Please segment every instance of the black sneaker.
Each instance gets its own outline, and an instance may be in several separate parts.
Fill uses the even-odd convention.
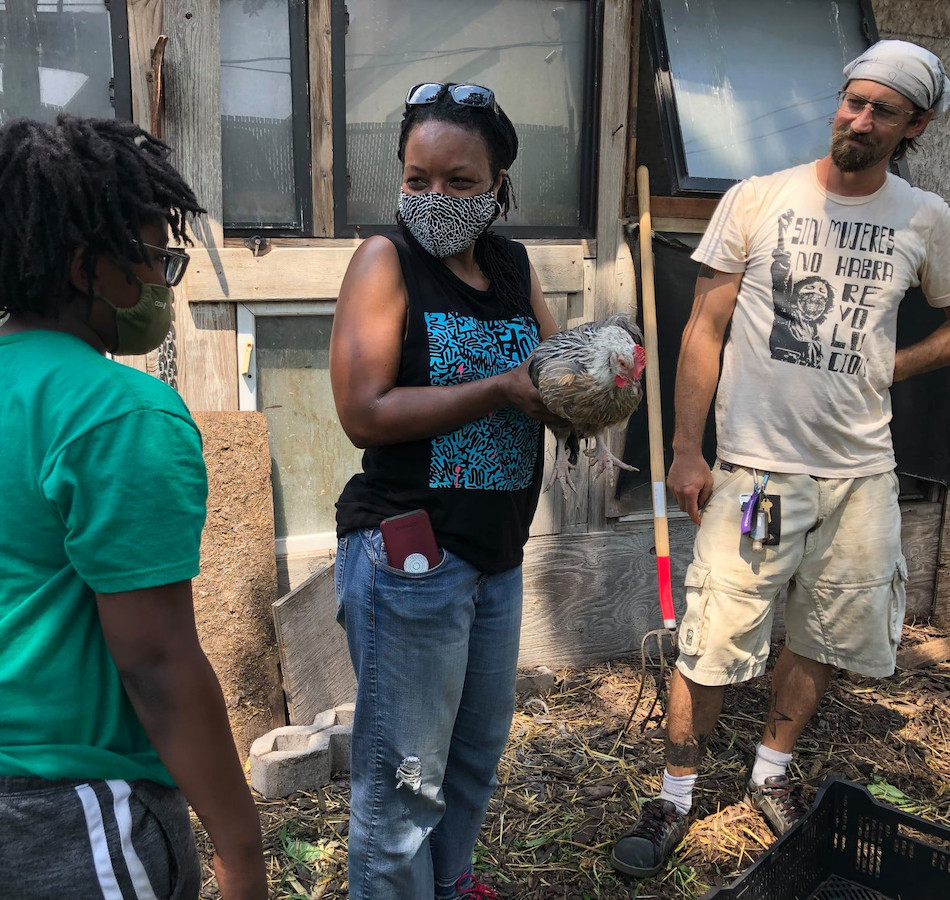
[[[620,838],[614,846],[610,858],[612,866],[620,872],[637,877],[646,877],[654,875],[660,870],[671,851],[682,839],[687,829],[687,816],[679,813],[673,803],[656,797],[642,805],[641,813],[632,831]]]
[[[744,798],[745,803],[761,812],[775,834],[781,836],[791,829],[809,810],[802,798],[800,785],[791,782],[786,775],[768,777],[763,785],[757,786],[749,779]]]

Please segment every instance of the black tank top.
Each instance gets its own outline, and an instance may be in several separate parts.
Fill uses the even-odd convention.
[[[449,433],[418,441],[367,448],[362,458],[363,472],[350,479],[337,502],[337,529],[339,537],[354,529],[377,527],[382,519],[421,507],[429,513],[438,543],[488,575],[519,566],[538,499],[542,464],[542,425],[515,408],[504,408]],[[408,296],[408,325],[396,382],[397,386],[453,385],[500,374],[520,364],[540,340],[538,324],[532,313],[514,314],[504,310],[493,289],[481,292],[464,283],[444,263],[424,250],[404,228],[385,234],[397,249]],[[524,246],[510,240],[507,244],[525,285],[526,296],[530,294],[530,270]]]

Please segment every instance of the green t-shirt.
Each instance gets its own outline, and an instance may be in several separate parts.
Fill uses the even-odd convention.
[[[170,786],[174,783],[148,740],[124,690],[101,630],[95,595],[155,587],[192,578],[198,573],[200,536],[204,521],[207,486],[199,433],[179,395],[159,380],[103,357],[79,338],[47,330],[0,336],[0,775],[82,779],[150,779]]]

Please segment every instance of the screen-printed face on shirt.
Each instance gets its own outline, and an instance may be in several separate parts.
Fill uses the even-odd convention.
[[[805,285],[797,292],[798,308],[803,319],[810,321],[820,319],[824,314],[828,304],[829,294],[827,285],[821,281],[817,281]]]

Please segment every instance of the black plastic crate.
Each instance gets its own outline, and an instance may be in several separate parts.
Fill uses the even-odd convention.
[[[950,900],[950,828],[940,826],[876,801],[865,788],[834,775],[823,784],[809,813],[730,886],[713,889],[704,895],[703,900],[735,898],[746,900]],[[935,839],[936,846],[926,842],[927,837]]]

